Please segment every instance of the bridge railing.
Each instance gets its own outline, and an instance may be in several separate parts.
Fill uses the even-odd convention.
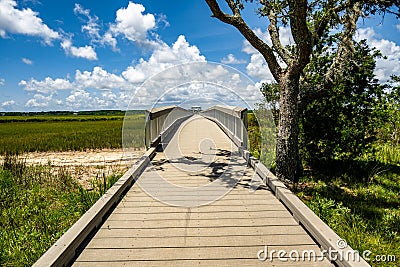
[[[212,120],[217,123],[232,140],[238,147],[242,147],[246,149],[248,145],[247,130],[248,125],[247,116],[247,109],[234,106],[224,106],[216,105],[200,113],[200,115]]]
[[[174,127],[184,120],[193,115],[193,112],[176,106],[163,106],[165,107],[154,108],[146,111],[145,140],[146,147],[153,147],[159,145],[163,138],[164,138],[173,132]]]

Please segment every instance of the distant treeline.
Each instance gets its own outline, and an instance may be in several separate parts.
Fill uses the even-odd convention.
[[[52,111],[30,112],[1,112],[0,115],[5,116],[64,116],[77,115],[75,116],[84,115],[100,115],[104,116],[115,115],[123,116],[127,111],[123,110],[98,110],[94,111]],[[144,114],[144,110],[129,110],[130,114]]]
[[[73,121],[103,121],[118,120],[122,121],[125,116],[125,111],[115,110],[103,110],[101,111],[85,111],[75,112],[63,111],[41,112],[31,112],[27,113],[21,112],[16,112],[0,113],[0,124],[5,123],[28,122],[50,122]],[[144,111],[138,110],[129,111],[129,115],[144,115]]]

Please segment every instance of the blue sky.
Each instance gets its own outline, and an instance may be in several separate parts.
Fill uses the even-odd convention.
[[[148,90],[140,86],[146,79],[174,65],[194,61],[223,63],[239,70],[250,77],[255,83],[239,90],[242,97],[255,102],[260,96],[257,87],[262,82],[273,80],[261,56],[245,42],[243,37],[234,28],[211,17],[211,13],[204,1],[177,0],[173,1],[94,1],[8,0],[0,0],[0,111],[84,110],[103,109],[125,109],[132,100],[139,109],[151,105],[154,99],[163,95],[166,89]],[[388,58],[377,62],[376,76],[383,81],[391,74],[400,75],[400,22],[393,17],[387,16],[383,18],[373,18],[361,23],[356,39],[368,39],[369,44],[381,50]],[[244,11],[244,16],[257,34],[267,40],[266,23],[254,14],[254,5]],[[221,69],[216,69],[215,73],[228,80],[224,86],[236,86],[231,82],[237,73],[231,69],[226,73]],[[281,38],[290,42],[290,32],[282,28]],[[183,100],[172,93],[167,98],[172,103]],[[198,95],[208,95],[208,92],[197,89]],[[227,93],[219,92],[215,97],[221,98]],[[208,65],[211,71],[218,66]],[[185,94],[190,98],[192,94]]]

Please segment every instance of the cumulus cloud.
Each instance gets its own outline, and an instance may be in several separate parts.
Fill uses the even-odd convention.
[[[37,109],[35,108],[42,108],[42,109],[50,107],[60,106],[63,103],[59,100],[53,99],[53,95],[49,95],[47,96],[40,94],[35,94],[33,98],[28,100],[25,104],[25,107]]]
[[[71,55],[74,57],[83,58],[90,60],[97,60],[97,55],[93,47],[87,45],[83,47],[79,47],[73,46],[71,41],[67,39],[66,39],[62,41],[61,46],[65,52],[66,54]]]
[[[90,9],[86,9],[81,5],[76,3],[74,9],[74,14],[78,16],[84,16],[83,20],[87,23],[81,27],[82,32],[86,32],[91,39],[91,42],[94,43],[104,45],[110,45],[115,52],[117,49],[117,41],[109,31],[103,35],[101,33],[101,27],[99,23],[99,18],[95,15],[91,15]]]
[[[248,62],[245,60],[240,60],[236,58],[235,57],[233,54],[228,54],[226,57],[222,58],[221,63],[226,64],[242,64]]]
[[[6,38],[8,33],[11,34],[21,34],[31,36],[36,36],[42,38],[46,44],[51,45],[52,41],[60,38],[60,34],[53,30],[48,27],[39,16],[39,13],[36,12],[29,8],[21,9],[17,9],[17,2],[14,0],[2,0],[0,3],[0,35],[2,38]]]
[[[103,90],[99,96],[95,91],[94,93],[87,90],[79,89],[71,91],[69,96],[65,98],[65,106],[72,110],[91,109],[125,109],[129,102],[130,98],[129,94],[124,94],[123,92],[116,90]]]
[[[152,30],[156,28],[156,20],[154,15],[149,13],[144,15],[145,7],[141,4],[137,4],[129,1],[127,8],[122,8],[118,10],[117,9],[115,23],[111,24],[109,32],[114,36],[121,35],[132,42],[143,43],[143,44],[148,43],[147,37],[148,31]]]
[[[35,96],[26,103],[27,107],[45,108],[47,103],[51,105],[59,105],[60,100],[64,107],[74,110],[108,108],[118,108],[125,109],[131,101],[135,104],[134,109],[147,108],[158,101],[162,104],[175,104],[191,101],[207,101],[211,99],[221,104],[234,104],[236,100],[242,101],[241,95],[248,101],[260,100],[260,92],[248,85],[249,81],[240,74],[232,72],[231,68],[220,65],[209,64],[196,46],[190,44],[184,36],[179,36],[175,42],[170,45],[160,42],[147,60],[143,58],[136,63],[129,66],[119,73],[112,73],[97,65],[91,70],[76,70],[74,76],[70,79],[48,77],[41,81],[33,79],[27,81],[23,80],[19,83],[26,91],[34,92]],[[68,94],[66,98],[55,100],[57,96],[66,94],[57,94],[57,90],[65,90]],[[195,81],[210,81],[210,84],[202,84]]]
[[[5,79],[4,78],[0,78],[0,86],[4,86],[5,84]]]
[[[69,80],[60,78],[53,79],[47,76],[44,80],[40,81],[38,81],[32,78],[28,81],[22,80],[19,83],[19,85],[24,87],[24,90],[29,91],[31,91],[45,94],[54,92],[58,90],[68,90],[73,88],[73,85]]]
[[[265,60],[261,54],[253,47],[251,45],[247,40],[244,40],[243,45],[242,51],[250,55],[250,61],[246,68],[247,74],[254,78],[260,79],[269,82],[274,81],[274,79]],[[293,45],[294,43],[290,28],[281,27],[279,30],[280,40],[283,46]],[[254,31],[257,36],[264,41],[268,45],[272,46],[272,42],[268,31],[263,32],[260,28],[256,28]],[[280,61],[279,62],[282,67],[286,67],[285,66],[284,62]]]
[[[123,73],[122,71],[122,76],[130,82],[135,83],[139,83],[145,81],[145,79],[165,69],[174,65],[188,62],[197,61],[206,61],[205,57],[201,55],[199,49],[195,46],[188,43],[183,35],[181,35],[172,46],[168,46],[168,45],[164,43],[160,43],[147,61],[140,59],[139,63],[135,66],[129,66]]]
[[[373,28],[363,28],[358,30],[355,39],[358,41],[366,39],[369,46],[378,49],[387,58],[380,58],[376,60],[376,68],[374,73],[381,82],[385,82],[389,79],[391,75],[400,75],[400,46],[394,42],[389,40],[380,38]]]
[[[41,81],[32,78],[30,81],[21,80],[19,84],[27,91],[34,91],[42,93],[48,93],[60,90],[67,90],[75,88],[83,89],[97,89],[101,90],[114,89],[131,89],[143,82],[148,78],[167,68],[177,64],[195,61],[201,61],[205,62],[205,57],[201,55],[199,49],[195,46],[190,45],[186,40],[184,36],[179,36],[175,43],[170,46],[162,42],[153,52],[148,60],[140,59],[136,65],[129,66],[120,74],[115,74],[111,73],[99,66],[94,67],[92,71],[86,71],[76,70],[73,82],[63,78],[55,79],[48,77]]]
[[[7,100],[9,101],[2,102],[1,106],[4,108],[5,107],[9,107],[15,105],[16,102],[13,100]]]
[[[252,77],[263,80],[271,81],[275,80],[274,79],[264,58],[260,53],[256,53],[251,55],[250,62],[246,67],[247,74],[251,76]]]
[[[92,71],[83,71],[77,70],[75,74],[75,87],[82,88],[82,89],[87,88],[104,90],[102,89],[125,89],[129,86],[125,79],[118,75],[110,73],[98,66],[94,67]]]
[[[90,93],[85,91],[86,90],[79,89],[78,90],[74,90],[66,99],[66,105],[71,108],[74,109],[78,109],[82,107],[83,106],[90,108],[92,107],[92,98],[90,95]]]
[[[22,60],[21,58],[22,62],[28,65],[32,65],[33,63],[33,61],[27,58],[22,58]]]
[[[135,109],[142,108],[144,104],[157,106],[170,105],[179,105],[187,108],[195,104],[202,105],[204,109],[214,104],[229,105],[236,105],[254,108],[253,104],[262,100],[262,96],[260,90],[253,90],[252,83],[247,77],[231,68],[225,66],[204,62],[197,62],[177,66],[169,68],[153,77],[136,90],[129,109]]]

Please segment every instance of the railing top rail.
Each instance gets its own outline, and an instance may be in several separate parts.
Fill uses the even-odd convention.
[[[177,109],[186,110],[178,106],[170,105],[172,106],[165,106],[149,109],[145,111],[149,114],[149,119],[151,120],[168,113],[172,111],[173,109]]]
[[[213,110],[218,110],[231,115],[236,116],[240,118],[242,113],[248,110],[246,109],[248,108],[243,108],[236,106],[215,105],[202,112],[205,112]]]

